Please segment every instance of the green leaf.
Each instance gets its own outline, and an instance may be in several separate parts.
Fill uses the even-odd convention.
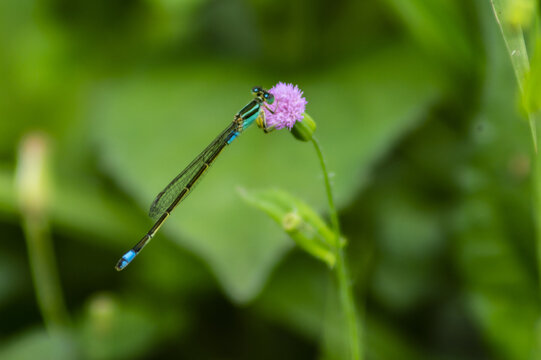
[[[68,360],[73,358],[73,353],[71,353],[65,342],[59,337],[54,336],[52,337],[43,329],[39,328],[26,331],[11,339],[0,346],[0,359],[21,360],[48,359]]]
[[[169,336],[179,336],[179,331],[185,327],[185,316],[180,307],[174,308],[168,307],[166,312],[151,303],[128,300],[122,301],[108,294],[100,293],[90,298],[78,328],[81,344],[87,359],[119,359],[123,358],[130,359],[145,353]]]
[[[499,26],[509,54],[520,92],[523,97],[522,101],[526,111],[530,111],[531,104],[529,100],[529,95],[525,96],[526,86],[530,87],[533,84],[526,85],[525,82],[529,76],[530,70],[530,66],[528,58],[528,54],[523,31],[524,19],[517,22],[514,14],[517,7],[516,4],[520,1],[492,0],[491,1],[495,17]],[[529,121],[534,147],[536,151],[538,146],[537,141],[537,136],[536,123],[534,118],[530,117]],[[523,18],[523,16],[518,17]]]
[[[126,192],[134,197],[141,208],[147,209],[155,195],[178,173],[232,120],[233,116],[250,98],[249,89],[256,83],[270,86],[277,81],[228,64],[213,65],[199,64],[119,79],[100,87],[92,118],[92,132],[104,170],[110,174]],[[326,203],[317,160],[310,147],[291,138],[284,130],[267,135],[252,127],[224,151],[197,189],[176,211],[162,230],[180,245],[194,252],[208,263],[228,295],[235,301],[248,301],[261,289],[270,270],[290,246],[283,233],[262,214],[253,213],[235,194],[234,189],[240,185],[248,188],[269,185],[286,189],[311,202],[317,208],[324,208]],[[361,62],[323,74],[314,81],[296,79],[308,98],[308,110],[318,124],[318,137],[327,149],[328,163],[335,173],[335,195],[340,206],[346,204],[365,183],[371,167],[403,133],[415,126],[441,92],[442,78],[426,63],[419,63],[414,50],[404,46],[392,46]],[[141,235],[148,230],[141,225]]]
[[[414,39],[419,43],[424,50],[420,56],[422,58],[435,57],[441,62],[468,72],[475,59],[475,55],[464,13],[463,3],[451,1],[412,0],[408,1],[394,0],[384,0],[395,13],[395,16],[401,20]]]
[[[535,51],[534,55],[531,59],[530,69],[526,76],[524,84],[524,92],[522,98],[525,111],[529,114],[535,114],[541,112],[541,30],[535,35]]]
[[[348,337],[341,332],[345,327],[339,324],[339,300],[334,286],[332,286],[330,272],[323,266],[307,257],[296,256],[292,254],[278,268],[267,286],[259,298],[252,304],[255,310],[270,321],[292,329],[308,339],[319,342],[325,337],[322,359],[343,359],[347,343],[342,340]],[[430,357],[418,349],[402,334],[380,319],[368,316],[365,326],[366,351],[369,358],[378,360],[397,359],[438,359],[432,353]]]
[[[243,199],[249,204],[263,211],[268,215],[296,242],[298,246],[311,255],[327,263],[330,267],[334,266],[336,260],[335,251],[337,245],[334,234],[324,221],[319,216],[315,211],[303,202],[284,191],[278,190],[248,191],[242,189],[241,194]]]
[[[538,320],[538,309],[536,303],[535,285],[515,252],[503,234],[503,230],[496,225],[500,222],[502,214],[497,211],[490,194],[479,194],[464,203],[464,207],[458,210],[460,215],[457,219],[457,226],[461,227],[461,233],[457,240],[457,257],[458,265],[464,277],[468,302],[472,311],[484,334],[485,338],[489,341],[495,352],[502,354],[502,358],[529,360],[535,345],[535,325]]]

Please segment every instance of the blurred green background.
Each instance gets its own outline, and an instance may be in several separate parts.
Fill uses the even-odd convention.
[[[279,81],[296,83],[303,89],[333,176],[358,306],[364,322],[364,351],[368,359],[532,359],[540,304],[536,270],[531,172],[531,134],[519,112],[516,80],[488,0],[341,0],[337,1],[237,0],[4,0],[0,2],[0,330],[0,359],[342,359],[343,337],[334,315],[338,307],[328,267],[298,250],[273,221],[244,202],[237,189],[281,188],[297,196],[327,216],[323,181],[313,149],[282,131],[266,135],[254,127],[224,152],[192,196],[179,207],[150,246],[126,271],[117,274],[113,264],[153,225],[146,212],[155,195],[233,119],[233,115],[251,99],[250,88],[256,84],[269,88]],[[46,143],[48,183],[41,189],[48,194],[37,220],[51,241],[67,313],[62,324],[44,322],[36,296],[26,238],[32,233],[32,197],[20,200],[20,144],[31,134]]]

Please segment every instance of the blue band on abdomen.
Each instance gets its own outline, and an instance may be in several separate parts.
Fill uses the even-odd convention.
[[[234,132],[227,141],[227,144],[230,144],[239,134],[239,132]]]

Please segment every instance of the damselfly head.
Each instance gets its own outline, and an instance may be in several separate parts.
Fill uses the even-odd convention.
[[[274,96],[270,93],[266,91],[265,91],[263,95],[263,97],[268,104],[273,104],[274,100]]]
[[[263,100],[269,104],[272,104],[274,101],[274,96],[270,93],[261,87],[259,86],[257,86],[253,88],[252,91],[254,94],[256,96]]]

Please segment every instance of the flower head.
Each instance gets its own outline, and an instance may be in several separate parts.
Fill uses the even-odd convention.
[[[302,121],[304,117],[305,108],[308,101],[303,97],[303,93],[296,85],[279,82],[267,92],[271,93],[275,99],[273,105],[269,106],[273,113],[266,108],[264,109],[266,122],[267,126],[279,129],[286,127],[290,130],[297,121]]]

